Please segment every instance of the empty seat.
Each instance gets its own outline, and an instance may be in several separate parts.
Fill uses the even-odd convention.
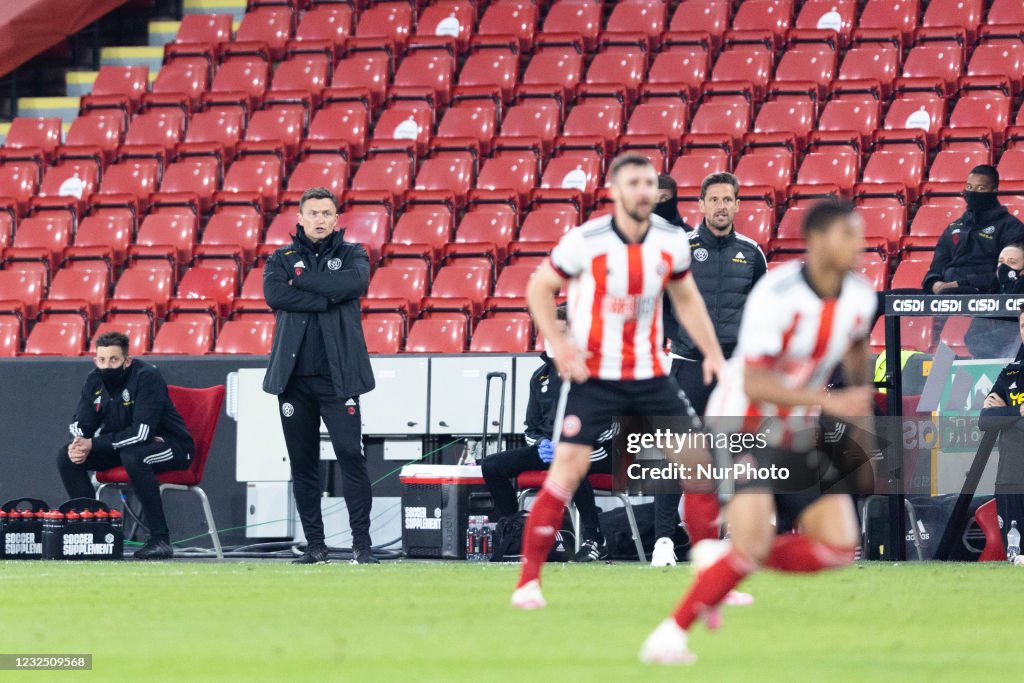
[[[390,314],[370,314],[362,319],[363,332],[368,352],[372,354],[395,354],[401,351],[403,325],[401,317]]]
[[[374,139],[403,140],[413,140],[416,144],[416,153],[420,155],[425,154],[433,125],[433,111],[429,107],[394,108],[384,111],[380,116],[374,129]]]
[[[920,10],[920,0],[907,0],[903,2],[895,3],[890,0],[868,0],[861,13],[858,27],[862,29],[889,29],[898,31],[902,37],[904,43],[909,43],[913,33],[917,27]]]
[[[171,321],[163,323],[158,331],[150,353],[156,355],[202,355],[210,353],[212,340],[212,323],[206,325],[183,321]]]
[[[264,156],[249,156],[238,160],[232,164],[224,179],[223,188],[224,192],[245,192],[258,194],[264,210],[269,210],[276,207],[281,183],[281,173],[280,162],[275,158]]]
[[[937,78],[943,81],[947,94],[952,94],[958,79],[963,71],[963,50],[954,43],[947,43],[936,45],[926,43],[912,48],[905,61],[902,72],[904,77],[915,78]]]
[[[367,159],[361,163],[351,183],[352,190],[357,190],[389,191],[397,202],[409,188],[410,180],[409,162],[388,157],[384,158]]]
[[[147,66],[108,66],[101,66],[92,85],[90,96],[125,98],[132,110],[136,108],[149,88],[149,70]]]
[[[56,273],[49,290],[47,301],[49,305],[56,305],[60,308],[60,302],[80,302],[85,304],[90,319],[95,320],[101,316],[107,297],[109,284],[107,274],[99,271],[71,269],[62,269]]]
[[[817,129],[821,131],[854,131],[860,135],[862,146],[869,141],[874,131],[880,126],[880,105],[878,101],[870,98],[860,99],[849,99],[834,99],[827,102],[818,122]]]
[[[847,193],[851,193],[857,181],[859,166],[859,157],[856,153],[846,152],[817,151],[807,154],[801,164],[797,178],[797,183],[803,185],[817,185],[830,183],[834,184]]]
[[[244,15],[235,36],[235,40],[241,42],[265,42],[270,49],[272,58],[276,61],[283,58],[286,44],[292,35],[292,12],[291,8],[261,6],[250,10]]]
[[[119,278],[112,299],[112,304],[120,300],[144,301],[152,302],[155,314],[159,317],[164,315],[168,302],[172,295],[173,279],[169,270],[155,270],[135,267],[126,269]]]
[[[694,99],[698,96],[700,88],[708,77],[709,67],[709,57],[707,52],[703,47],[685,48],[675,48],[669,47],[657,55],[647,75],[646,83],[653,84],[660,84],[685,85],[689,98]]]
[[[232,36],[232,15],[227,13],[219,14],[184,14],[174,41],[176,43],[195,43],[216,44],[223,42],[230,41]]]
[[[988,164],[990,160],[988,151],[972,150],[942,150],[936,156],[929,171],[928,180],[934,182],[963,182],[972,168],[981,164]]]
[[[891,283],[891,288],[896,289],[921,289],[924,278],[930,267],[930,260],[917,260],[903,259],[896,268]]]
[[[436,102],[443,105],[448,103],[450,98],[454,68],[454,61],[452,55],[442,50],[417,49],[406,56],[395,74],[394,81],[394,87],[408,87],[429,88],[433,90]]]
[[[712,71],[711,81],[744,81],[754,85],[754,97],[759,100],[764,97],[769,80],[772,74],[772,54],[764,50],[733,49],[724,51],[720,54]]]
[[[288,180],[287,190],[293,192],[301,192],[314,187],[325,187],[337,196],[341,195],[347,187],[349,167],[348,162],[340,156],[333,156],[325,154],[313,154],[299,162],[294,169]]]
[[[245,136],[245,141],[268,142],[275,141],[283,143],[286,159],[290,160],[296,155],[304,130],[304,114],[301,109],[289,108],[280,108],[254,112],[251,118]]]
[[[78,356],[83,353],[85,349],[86,331],[85,322],[44,321],[36,323],[28,337],[23,354],[30,355]]]
[[[22,220],[15,235],[14,246],[6,252],[5,258],[27,258],[44,261],[51,270],[56,268],[59,259],[65,247],[69,246],[72,232],[71,220],[66,215],[55,215],[51,213],[32,216]]]
[[[793,133],[799,145],[803,147],[810,132],[814,126],[815,104],[811,100],[803,98],[788,99],[772,101],[763,103],[752,128],[755,133]]]
[[[36,149],[41,151],[45,158],[51,157],[62,139],[62,120],[58,117],[15,117],[12,121],[4,142],[5,150]]]
[[[557,85],[562,87],[565,97],[570,98],[580,81],[582,73],[583,63],[583,56],[574,52],[554,50],[549,48],[535,53],[529,63],[523,76],[522,83],[528,85]]]
[[[861,46],[854,47],[847,51],[840,67],[838,77],[839,81],[849,80],[866,81],[876,81],[881,88],[880,97],[887,97],[891,93],[894,81],[899,73],[900,59],[900,50],[894,47],[869,44]]]
[[[239,250],[243,263],[249,264],[253,261],[262,228],[262,221],[260,217],[252,214],[219,213],[212,216],[203,232],[202,243],[196,255],[212,255],[232,253],[224,248],[234,247]]]
[[[406,341],[406,351],[413,353],[427,353],[450,354],[462,353],[465,349],[466,332],[464,322],[445,319],[425,319],[416,321],[412,326]]]
[[[775,79],[779,82],[810,82],[817,85],[819,95],[824,95],[836,72],[836,52],[829,46],[820,47],[809,45],[787,49],[781,59],[776,70]]]
[[[45,289],[45,278],[43,273],[39,271],[0,270],[0,302],[18,302],[22,306],[25,317],[30,320],[35,318]]]
[[[315,114],[309,128],[308,135],[308,140],[341,140],[349,147],[351,158],[362,158],[365,152],[366,142],[369,129],[369,115],[366,107],[361,104],[337,104],[327,106]]]
[[[862,179],[864,183],[899,183],[906,187],[911,198],[915,198],[917,194],[917,189],[921,182],[925,160],[923,153],[906,151],[881,151],[873,153],[865,166]]]
[[[191,109],[195,109],[202,95],[208,89],[210,76],[209,66],[205,59],[199,58],[174,58],[162,66],[151,86],[152,93],[159,95],[167,95],[184,96]]]
[[[220,167],[217,159],[210,157],[186,157],[166,167],[160,187],[161,194],[195,194],[199,200],[199,211],[204,213],[208,211],[214,194],[219,188],[219,181]],[[171,198],[164,197],[168,202]]]
[[[279,92],[292,92],[307,93],[317,98],[327,84],[330,73],[330,66],[327,55],[317,54],[298,54],[279,64],[274,73],[270,89],[270,95]]]
[[[922,27],[927,28],[961,28],[966,31],[968,43],[973,43],[983,16],[984,9],[982,0],[930,0],[927,4],[922,21]]]
[[[480,321],[474,330],[470,347],[470,352],[513,353],[524,353],[529,350],[530,342],[530,320],[503,318],[491,318]]]
[[[214,301],[218,304],[220,316],[228,316],[237,289],[236,270],[204,265],[197,265],[189,269],[184,275],[179,283],[177,295],[177,299],[204,299]]]
[[[844,46],[849,43],[853,28],[856,23],[857,4],[855,0],[809,0],[803,4],[797,17],[795,25],[797,29],[826,30],[835,31],[840,39],[840,45]]]
[[[383,299],[388,300],[387,306],[392,308],[400,304],[408,313],[410,317],[414,317],[418,313],[421,299],[426,295],[427,280],[426,275],[421,269],[396,265],[389,265],[377,269],[371,278],[366,297],[370,306],[374,305],[374,299]]]
[[[156,256],[160,254],[173,258],[179,267],[191,260],[197,234],[196,217],[188,215],[164,214],[151,214],[145,218],[139,229],[135,246],[129,250],[134,254],[144,254],[148,256]],[[150,249],[139,247],[155,247]]]
[[[430,296],[427,301],[442,299],[456,299],[467,300],[471,305],[470,311],[474,317],[479,317],[485,297],[490,296],[491,282],[491,274],[487,267],[452,265],[443,267],[437,274],[431,288]]]
[[[181,140],[184,128],[185,116],[181,110],[166,108],[155,108],[136,116],[131,123],[125,136],[125,145],[148,145],[157,146],[169,153]]]
[[[353,15],[354,11],[352,6],[340,4],[317,4],[304,12],[296,30],[295,41],[329,41],[337,48],[343,47],[346,39],[352,34]]]
[[[591,51],[595,48],[598,34],[602,25],[602,8],[600,3],[595,3],[584,0],[571,0],[563,2],[558,2],[551,6],[544,21],[542,30],[547,33],[573,33],[582,37],[585,49]]]
[[[216,342],[214,353],[225,354],[269,355],[273,339],[273,326],[265,322],[242,320],[233,320],[225,323],[220,330]]]
[[[71,124],[65,140],[65,146],[82,146],[97,147],[102,150],[107,161],[112,160],[124,134],[122,114],[98,113],[94,112],[76,118]]]
[[[781,44],[782,37],[791,26],[792,18],[792,3],[787,0],[748,0],[737,8],[732,24],[733,30],[742,31],[768,31],[772,33],[777,44]]]
[[[0,316],[0,357],[13,357],[17,355],[20,350],[21,344],[21,327],[19,322],[15,318],[8,316]]]
[[[496,85],[500,88],[504,101],[510,101],[513,91],[518,81],[519,71],[519,56],[508,50],[498,49],[482,49],[475,52],[468,57],[460,72],[458,82],[459,86],[491,86]]]
[[[634,51],[628,51],[617,49],[596,54],[587,70],[586,79],[587,84],[618,86],[625,87],[628,98],[632,100],[638,91],[646,71],[646,54],[638,50]],[[618,7],[628,7],[628,5],[621,5]]]
[[[234,57],[222,63],[215,76],[209,90],[212,95],[218,93],[231,97],[230,102],[251,111],[261,102],[267,88],[269,80],[269,64],[257,58],[250,58]],[[239,102],[233,99],[240,94],[245,98]]]
[[[356,52],[339,61],[332,76],[332,88],[365,88],[370,92],[372,105],[376,106],[383,102],[386,91],[390,83],[390,64],[387,54],[380,52]]]

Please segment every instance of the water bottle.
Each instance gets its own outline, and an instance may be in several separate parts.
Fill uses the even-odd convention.
[[[121,531],[123,523],[121,512],[115,509],[111,509],[108,514],[111,525],[115,531]]]
[[[473,561],[480,561],[482,554],[482,542],[483,530],[480,517],[474,517],[474,553]]]
[[[466,560],[474,560],[475,532],[475,517],[469,517],[468,519],[465,543],[465,556]]]
[[[1017,528],[1017,523],[1014,519],[1007,534],[1007,558],[1009,562],[1013,563],[1020,552],[1020,533]]]
[[[492,531],[488,516],[483,516],[481,519],[481,530],[482,534],[481,551],[481,555],[480,560],[485,561],[490,557],[492,550]]]

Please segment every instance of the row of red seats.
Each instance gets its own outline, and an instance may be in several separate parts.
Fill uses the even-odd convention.
[[[602,3],[585,0],[563,0],[554,4],[504,0],[491,4],[477,21],[476,3],[458,0],[441,0],[417,13],[415,6],[401,2],[376,3],[363,9],[342,4],[319,4],[299,14],[301,7],[255,6],[246,14],[233,39],[266,43],[275,54],[282,54],[288,40],[341,42],[351,37],[392,41],[400,51],[412,36],[452,36],[463,51],[473,36],[515,35],[525,50],[531,47],[539,24],[544,33],[574,33],[583,37],[592,49],[601,30],[612,33],[639,33],[655,39],[664,31],[705,31],[720,43],[727,30],[768,33],[777,42],[791,29],[833,31],[845,45],[856,30],[894,31],[902,39],[908,39],[917,28],[960,28],[973,37],[983,23],[990,25],[1024,24],[1024,9],[1014,0],[993,0],[986,15],[983,0],[932,0],[924,5],[918,0],[896,3],[879,0],[868,0],[861,10],[856,0],[811,0],[800,4],[798,13],[793,0],[749,0],[739,3],[734,14],[731,0],[687,0],[679,4],[669,20],[668,4],[659,0],[638,0],[612,4],[606,20]],[[232,39],[231,15],[186,15],[175,42],[219,44]]]

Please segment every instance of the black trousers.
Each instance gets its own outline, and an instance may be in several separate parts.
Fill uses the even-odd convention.
[[[674,358],[672,362],[671,373],[686,396],[697,415],[703,416],[711,393],[716,384],[704,385],[702,361],[691,361]],[[655,517],[655,538],[667,537],[672,538],[680,521],[678,509],[681,493],[654,495]]]
[[[538,454],[537,445],[512,449],[485,457],[480,463],[483,476],[492,496],[497,514],[503,516],[515,514],[518,509],[516,495],[512,480],[520,473],[531,470],[548,470],[551,463],[545,463]],[[584,477],[573,497],[573,502],[580,514],[581,540],[602,541],[593,487]],[[591,464],[590,473],[611,473],[611,457],[606,457]]]
[[[68,444],[61,448],[57,456],[58,469],[65,488],[70,498],[95,498],[95,491],[88,472],[101,470],[124,465],[133,490],[140,503],[152,537],[169,540],[169,533],[163,508],[156,473],[189,468],[192,455],[180,447],[169,442],[152,439],[143,443],[119,449],[94,447],[82,464],[76,464],[71,461],[67,452]]]
[[[279,399],[283,432],[289,456],[296,504],[308,545],[323,544],[325,540],[321,508],[321,487],[319,473],[320,451],[320,418],[325,422],[342,474],[343,494],[348,511],[354,548],[369,548],[371,544],[369,531],[372,496],[361,435],[361,418],[358,397],[337,398],[329,377],[321,376],[292,377]]]

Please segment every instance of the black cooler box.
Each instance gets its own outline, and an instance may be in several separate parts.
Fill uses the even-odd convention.
[[[464,559],[468,517],[472,515],[493,515],[493,504],[478,465],[414,465],[404,466],[400,473],[402,496],[402,533],[403,549],[407,557]]]

